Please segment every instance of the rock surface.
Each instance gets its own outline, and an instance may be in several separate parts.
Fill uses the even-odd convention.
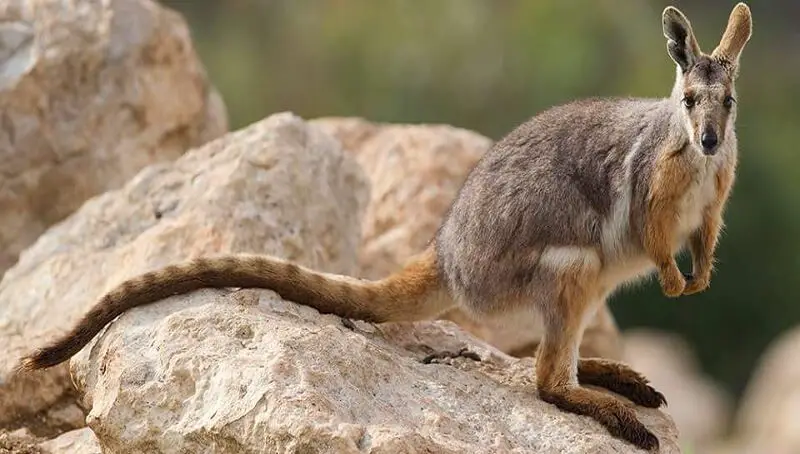
[[[467,335],[448,322],[374,326],[359,321],[349,329],[340,318],[282,300],[268,290],[227,291],[206,289],[133,310],[121,317],[71,362],[71,373],[91,410],[86,421],[110,453],[137,452],[274,453],[278,452],[381,453],[624,453],[637,452],[630,445],[612,437],[594,420],[560,411],[536,397],[532,358],[514,359]],[[639,408],[637,412],[644,423],[659,436],[663,453],[679,453],[674,424],[658,410]],[[425,364],[424,357],[439,348],[456,352],[465,347],[479,356],[479,362],[465,355]]]
[[[0,425],[24,424],[28,416],[56,403],[72,388],[65,364],[35,373],[16,375],[10,373],[21,355],[67,329],[105,292],[128,277],[190,257],[228,252],[271,253],[324,271],[353,274],[357,268],[355,253],[360,235],[360,221],[369,196],[368,180],[356,162],[342,152],[338,141],[289,113],[278,114],[191,151],[174,162],[155,164],[144,169],[122,188],[91,199],[75,213],[43,234],[36,243],[22,254],[18,263],[0,280],[0,343],[5,350],[0,357]]]
[[[627,330],[623,335],[624,351],[624,360],[639,372],[645,375],[656,389],[665,394],[669,405],[663,410],[673,418],[679,431],[681,441],[688,446],[703,447],[715,442],[718,438],[724,435],[728,426],[733,407],[730,397],[724,393],[721,387],[701,372],[690,346],[676,335],[649,329]]]
[[[145,165],[176,158],[187,149],[217,137],[227,131],[227,115],[222,100],[210,84],[194,50],[187,25],[179,15],[150,0],[5,0],[0,3],[0,197],[0,276],[46,228],[74,211],[89,197],[120,186]]]
[[[103,293],[126,278],[182,259],[231,251],[270,253],[322,271],[357,274],[357,246],[361,237],[361,220],[369,199],[369,183],[363,169],[328,135],[291,114],[279,114],[190,151],[175,161],[148,166],[121,188],[93,198],[68,218],[46,231],[0,282],[0,343],[8,347],[8,356],[0,357],[0,419],[0,426],[17,423],[59,406],[70,420],[71,380],[76,385],[90,431],[73,432],[24,448],[32,451],[76,448],[82,441],[90,452],[99,446],[109,453],[152,452],[214,452],[459,453],[533,452],[552,453],[636,452],[631,445],[612,437],[594,420],[560,411],[536,397],[532,358],[514,359],[445,321],[377,326],[361,322],[350,323],[283,300],[270,290],[201,290],[124,313],[66,365],[30,374],[10,374],[17,357],[66,329]],[[675,423],[660,410],[638,408],[639,417],[660,438],[663,453],[679,453]],[[477,353],[428,362],[427,354],[465,349]]]
[[[362,225],[362,240],[359,252],[362,277],[377,279],[396,271],[413,255],[423,250],[434,235],[444,215],[469,172],[491,145],[491,140],[474,132],[446,125],[418,125],[373,123],[359,118],[334,118],[317,119],[310,121],[341,141],[344,149],[354,156],[371,180],[371,198]]]
[[[359,255],[361,277],[376,279],[398,270],[414,254],[423,250],[435,233],[451,203],[470,171],[492,144],[490,139],[474,132],[446,125],[372,123],[361,118],[343,117],[327,117],[310,121],[341,140],[346,151],[354,156],[370,178],[372,188],[370,201],[362,225],[362,239]],[[511,314],[495,319],[474,320],[461,311],[452,310],[442,318],[455,322],[461,327],[505,352],[520,357],[533,355],[543,332],[540,321]],[[620,359],[622,355],[619,333],[615,319],[605,304],[587,326],[581,348],[581,355]]]
[[[45,453],[50,454],[103,454],[96,436],[92,430],[88,428],[84,428],[65,433],[53,439],[41,443],[37,446]]]
[[[0,454],[47,454],[37,445],[41,441],[25,429],[19,429],[11,432],[0,430]]]

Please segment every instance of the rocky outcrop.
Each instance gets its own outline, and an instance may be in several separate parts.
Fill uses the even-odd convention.
[[[224,102],[209,83],[194,49],[187,26],[182,17],[151,0],[4,0],[0,7],[0,182],[0,276],[45,229],[74,211],[89,197],[120,186],[147,164],[175,159],[187,149],[222,135],[228,129]]]
[[[327,117],[311,121],[340,140],[347,152],[353,155],[369,176],[372,185],[371,198],[362,225],[363,235],[359,253],[360,275],[367,278],[380,278],[398,270],[411,256],[422,250],[433,237],[447,210],[470,171],[491,145],[491,140],[474,132],[446,125],[425,125],[373,123],[360,118]],[[503,351],[514,356],[533,356],[541,338],[543,329],[539,320],[521,318],[514,314],[491,319],[475,320],[459,310],[453,310],[442,316]],[[581,355],[620,359],[622,354],[618,326],[607,305],[603,305],[587,326],[581,348]]]
[[[562,453],[635,452],[631,445],[612,437],[592,419],[561,411],[537,398],[532,358],[512,358],[446,321],[379,325],[347,321],[283,300],[270,290],[201,290],[128,311],[105,329],[66,365],[34,373],[10,374],[11,359],[63,331],[103,293],[130,276],[195,256],[240,251],[270,253],[322,271],[356,274],[361,221],[369,199],[368,179],[359,165],[342,151],[337,140],[291,114],[279,114],[190,151],[174,162],[148,166],[123,187],[94,198],[42,236],[0,282],[0,338],[11,354],[0,359],[0,415],[31,415],[65,399],[70,380],[74,383],[90,429],[36,441],[32,448],[56,453],[85,442],[87,452],[131,453],[136,452],[358,452],[387,453],[420,452],[558,452]],[[660,438],[663,453],[679,453],[674,423],[659,410],[638,408],[639,417]]]
[[[563,412],[537,398],[532,359],[514,359],[469,336],[449,322],[373,326],[362,322],[344,324],[340,317],[319,314],[316,310],[285,301],[266,290],[221,291],[209,289],[167,299],[156,305],[135,309],[124,315],[71,362],[72,375],[90,410],[86,421],[109,452],[178,452],[233,453],[320,452],[341,453],[482,453],[511,452],[561,453],[636,453],[632,446],[611,436],[592,419]],[[638,408],[639,418],[660,438],[663,453],[679,453],[674,424],[658,410]],[[451,351],[453,357],[430,361],[430,354]]]
[[[90,307],[101,294],[128,277],[190,257],[228,252],[270,253],[325,271],[353,274],[357,269],[355,253],[360,235],[360,221],[368,199],[368,182],[361,167],[341,151],[338,141],[290,114],[278,114],[187,153],[176,161],[148,166],[121,188],[93,198],[64,221],[48,230],[0,280],[0,344],[5,348],[0,357],[0,425],[23,424],[29,416],[56,404],[72,388],[65,364],[35,373],[15,375],[11,372],[19,356],[63,331]]]

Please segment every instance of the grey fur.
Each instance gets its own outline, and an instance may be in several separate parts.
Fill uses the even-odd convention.
[[[683,88],[690,85],[708,98],[706,109],[718,109],[722,100],[711,102],[712,91],[702,92],[709,84],[732,83],[731,76],[719,62],[701,55],[685,73],[680,66],[672,96],[658,99],[632,98],[585,99],[551,108],[530,119],[496,142],[469,175],[436,235],[437,256],[441,275],[452,293],[467,308],[481,316],[532,304],[539,310],[547,311],[549,301],[555,297],[555,275],[539,263],[544,251],[552,247],[575,246],[596,250],[604,269],[644,259],[643,238],[646,208],[653,171],[658,153],[673,153],[701,168],[709,163],[720,164],[726,160],[736,159],[736,144],[732,121],[720,121],[720,151],[716,156],[706,158],[694,147],[696,132],[682,109]],[[614,223],[615,203],[627,195],[630,202],[623,215],[627,217],[619,244],[610,249],[604,240],[604,226]],[[612,287],[632,280],[636,276],[630,274]]]

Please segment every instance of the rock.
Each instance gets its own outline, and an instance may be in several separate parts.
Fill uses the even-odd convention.
[[[6,0],[0,3],[0,162],[0,264],[0,275],[17,260],[17,255],[50,226],[78,208],[89,197],[120,186],[145,165],[174,159],[187,149],[217,137],[227,131],[227,113],[219,95],[210,84],[192,45],[189,29],[181,16],[151,0]]]
[[[514,359],[469,336],[450,322],[374,325],[358,322],[348,329],[340,318],[285,301],[269,290],[230,291],[206,289],[129,311],[71,361],[71,373],[90,410],[86,421],[108,452],[177,453],[181,452],[228,453],[324,452],[339,453],[485,453],[510,452],[563,453],[636,453],[632,446],[609,435],[600,425],[589,418],[563,412],[537,398],[532,358]],[[679,453],[674,424],[660,410],[636,408],[640,418],[660,439],[663,453]],[[465,347],[480,358],[477,362],[470,353],[427,363],[423,359],[440,348],[457,352]]]
[[[90,428],[84,428],[65,433],[55,438],[39,444],[38,447],[47,454],[102,454],[102,450],[96,437]]]
[[[715,442],[727,431],[733,404],[730,398],[717,383],[702,373],[689,345],[676,335],[649,329],[627,330],[623,335],[624,351],[624,360],[635,369],[646,376],[655,388],[665,394],[668,404],[664,411],[674,418],[682,442],[688,446],[705,447]]]
[[[311,123],[322,128],[341,141],[345,150],[353,155],[369,176],[371,183],[371,198],[362,225],[362,241],[359,252],[362,277],[377,279],[396,271],[413,255],[423,250],[434,235],[445,213],[469,172],[492,143],[489,139],[474,132],[445,125],[397,125],[373,123],[357,118],[334,118],[315,119]]]
[[[385,276],[397,270],[413,255],[423,249],[434,235],[451,203],[470,171],[491,145],[490,139],[474,132],[446,125],[383,124],[350,117],[327,117],[310,121],[340,140],[346,150],[354,156],[370,177],[372,190],[371,197],[362,225],[362,239],[359,256],[360,276],[375,279]],[[533,355],[544,331],[540,321],[511,314],[492,320],[474,320],[461,311],[453,310],[442,316],[505,352],[520,357]],[[621,348],[618,329],[609,309],[605,304],[588,324],[581,347],[581,355],[621,359]]]
[[[45,454],[37,444],[40,441],[28,431],[24,429],[19,429],[12,432],[7,432],[0,429],[0,454]]]
[[[512,356],[519,357],[534,357],[544,332],[544,328],[541,319],[534,314],[526,313],[521,316],[514,312],[500,315],[494,318],[485,318],[479,321],[470,318],[465,312],[453,310],[445,314],[442,318],[456,323],[467,331],[491,344],[502,351]],[[597,311],[586,326],[579,348],[580,357],[599,357],[618,360],[623,359],[623,345],[618,327],[608,305],[604,304]]]
[[[104,292],[131,276],[192,257],[229,252],[271,253],[323,271],[351,274],[357,271],[355,252],[360,236],[360,221],[369,196],[368,180],[356,162],[343,153],[338,141],[287,112],[273,116],[186,153],[176,161],[147,166],[122,188],[94,197],[64,221],[51,228],[21,255],[19,262],[0,280],[0,342],[5,351],[0,357],[0,426],[21,420],[54,404],[72,388],[66,364],[42,371],[16,375],[11,373],[20,356],[67,330]]]
[[[800,452],[800,363],[796,360],[800,355],[800,328],[795,328],[779,336],[762,356],[743,395],[736,417],[734,430],[738,444],[736,454],[754,454],[758,453],[787,454]]]

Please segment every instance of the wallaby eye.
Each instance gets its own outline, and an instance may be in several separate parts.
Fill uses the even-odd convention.
[[[687,108],[690,109],[695,106],[695,101],[694,97],[690,96],[685,96],[682,101],[683,105]]]
[[[735,101],[735,99],[731,96],[726,96],[723,102],[724,107],[729,108],[730,108]]]

